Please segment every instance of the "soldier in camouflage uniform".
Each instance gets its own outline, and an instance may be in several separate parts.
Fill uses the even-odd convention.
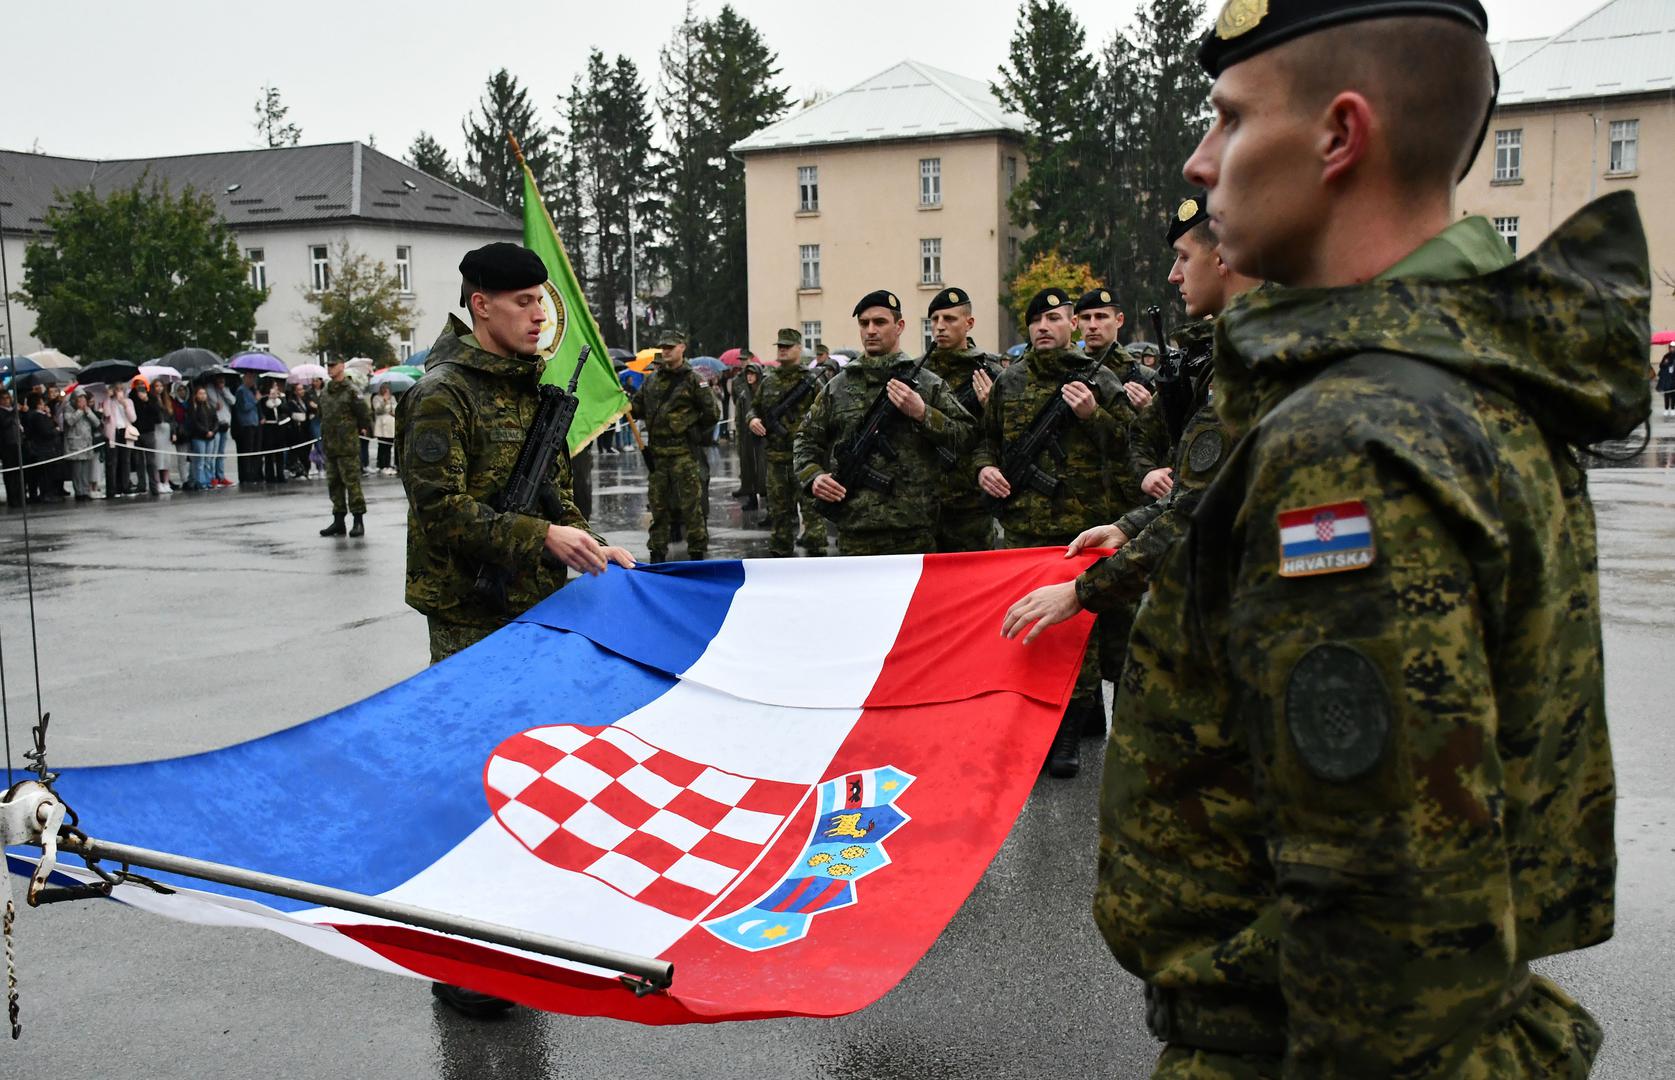
[[[827,555],[832,536],[829,521],[818,512],[818,500],[800,489],[798,498],[801,516],[802,530],[797,539],[797,545],[809,557],[822,557]],[[811,368],[822,386],[828,384],[842,369],[825,344],[817,345],[815,360]]]
[[[633,400],[633,413],[647,424],[648,499],[651,515],[649,542],[650,562],[667,561],[671,515],[678,515],[683,525],[689,560],[706,558],[708,538],[706,515],[704,457],[711,431],[720,416],[716,396],[703,386],[685,359],[686,339],[683,333],[669,329],[658,342],[663,354],[659,365],[647,376]]]
[[[926,369],[942,378],[962,407],[979,421],[993,383],[1002,370],[998,359],[975,347],[968,336],[975,323],[969,293],[959,288],[944,288],[931,299],[927,313],[932,329],[934,346],[926,361]],[[945,468],[937,523],[936,552],[987,551],[995,547],[995,526],[993,514],[971,480],[976,471],[969,457],[938,451]]]
[[[764,441],[766,449],[766,476],[771,557],[794,557],[794,544],[798,530],[799,494],[793,461],[795,436],[812,405],[820,384],[816,375],[801,362],[801,335],[795,328],[780,329],[776,341],[778,366],[770,370],[755,393],[746,418],[747,429]],[[778,410],[782,434],[769,429],[767,421]],[[782,401],[795,403],[781,409]]]
[[[321,398],[321,441],[326,463],[328,490],[333,512],[333,522],[320,532],[320,536],[345,536],[345,515],[351,511],[354,516],[353,528],[347,534],[356,538],[363,536],[366,505],[361,483],[360,438],[370,433],[372,425],[369,407],[352,383],[345,377],[346,368],[342,357],[333,357],[327,365],[328,384]]]
[[[1299,28],[1318,5],[1275,5],[1257,22],[1228,6],[1199,54],[1215,80],[1216,119],[1185,172],[1210,192],[1223,259],[1280,286],[1245,293],[1218,320],[1215,362],[1218,409],[1244,436],[1199,504],[1186,541],[1171,551],[1136,625],[1105,774],[1096,919],[1119,961],[1147,982],[1148,1025],[1166,1043],[1156,1077],[1586,1077],[1599,1045],[1600,1026],[1530,962],[1607,940],[1614,922],[1613,771],[1606,723],[1595,525],[1577,448],[1629,434],[1646,417],[1650,271],[1634,196],[1618,192],[1585,207],[1518,263],[1485,218],[1455,216],[1452,194],[1491,106],[1493,75],[1482,9],[1470,0],[1428,5],[1425,18],[1397,0],[1358,0]],[[1353,139],[1327,134],[1347,119]]]
[[[998,514],[1008,548],[1056,546],[1094,524],[1107,523],[1134,504],[1121,468],[1128,426],[1136,414],[1137,406],[1116,374],[1096,364],[1069,343],[1074,324],[1070,294],[1050,287],[1033,297],[1026,312],[1032,348],[997,379],[984,414],[972,461],[981,490],[1002,502]],[[1074,693],[1047,760],[1049,774],[1062,778],[1075,776],[1081,763],[1076,739],[1084,729],[1104,730],[1105,718],[1099,673],[1098,637],[1091,639]],[[1070,406],[1072,415],[1059,429],[1057,441],[1065,456],[1062,462],[1045,451],[1034,464],[1057,479],[1051,496],[1020,482],[1015,490],[1000,468],[1008,451],[1020,441],[1045,406],[1058,398]]]
[[[752,404],[761,391],[764,375],[763,365],[752,357],[744,362],[732,392],[734,408],[733,417],[734,438],[739,462],[740,487],[733,496],[742,500],[742,511],[758,510],[760,497],[767,493],[765,446],[763,440],[749,426],[746,419],[750,412]]]
[[[880,289],[862,298],[855,308],[865,355],[847,366],[820,391],[795,441],[794,462],[802,488],[827,504],[841,504],[836,522],[840,555],[917,554],[933,550],[941,465],[935,449],[942,447],[960,455],[967,447],[973,422],[940,378],[924,369],[908,384],[914,365],[897,347],[904,325],[896,295]],[[891,477],[890,492],[859,484],[848,490],[833,476],[838,449],[853,437],[882,391],[897,412],[886,421],[885,439],[897,456],[875,451],[867,463]]]

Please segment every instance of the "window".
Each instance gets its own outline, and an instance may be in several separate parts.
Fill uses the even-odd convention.
[[[942,201],[941,174],[940,158],[920,159],[920,206],[940,206]]]
[[[933,326],[932,321],[928,318],[923,318],[921,322],[922,352],[929,352],[935,347]]]
[[[1004,179],[1007,192],[1011,191],[1017,186],[1018,178],[1017,157],[1008,155],[1004,160]]]
[[[1612,121],[1609,128],[1610,142],[1610,154],[1608,171],[1612,173],[1628,173],[1637,171],[1638,145],[1638,120]]]
[[[255,351],[264,352],[268,352],[270,348],[270,340],[269,331],[262,329],[255,329],[251,343],[251,348]]]
[[[1008,253],[1008,268],[1017,264],[1019,253],[1019,242],[1017,236],[1009,236],[1007,241]]]
[[[253,248],[246,251],[246,256],[249,267],[249,284],[255,289],[266,289],[267,283],[264,248]]]
[[[921,284],[932,285],[940,284],[942,280],[942,250],[940,238],[921,239]]]
[[[1496,130],[1495,137],[1495,159],[1493,181],[1508,181],[1521,179],[1522,129]]]
[[[408,328],[402,330],[399,335],[398,352],[399,359],[404,362],[410,359],[415,351],[414,344],[414,329]]]
[[[822,321],[803,321],[802,326],[803,347],[811,353],[823,343],[822,334]]]
[[[324,291],[330,288],[330,277],[328,249],[325,245],[310,246],[311,289],[317,292]]]
[[[817,243],[810,245],[800,245],[801,289],[810,290],[821,288],[820,281],[820,247]]]
[[[799,212],[817,212],[819,207],[818,166],[802,166],[798,168]]]
[[[1496,217],[1493,222],[1496,230],[1507,243],[1515,256],[1518,250],[1519,218],[1515,216],[1509,217]]]
[[[395,271],[400,293],[412,294],[411,253],[411,246],[397,246],[395,250]]]

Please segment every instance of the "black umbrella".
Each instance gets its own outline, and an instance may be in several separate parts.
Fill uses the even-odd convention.
[[[176,369],[181,372],[183,377],[191,376],[202,370],[224,365],[223,358],[212,351],[204,348],[189,347],[172,351],[161,358],[158,362]]]
[[[225,365],[220,364],[192,373],[191,378],[194,383],[211,383],[215,377],[220,376],[224,377],[229,385],[235,384],[240,380],[241,372]]]
[[[14,381],[14,388],[21,392],[35,386],[63,386],[75,380],[75,375],[61,369],[43,369],[19,374]]]
[[[618,347],[612,347],[607,350],[611,359],[616,360],[625,361],[633,359],[635,355],[632,351]]]
[[[110,384],[131,381],[138,373],[138,365],[129,361],[112,359],[94,362],[83,367],[78,376],[78,381],[84,384],[98,382]]]

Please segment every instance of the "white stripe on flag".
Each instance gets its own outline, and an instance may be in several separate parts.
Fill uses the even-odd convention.
[[[1370,530],[1370,523],[1368,517],[1360,516],[1337,519],[1333,524],[1333,539],[1349,539],[1368,534]],[[1284,527],[1280,531],[1280,540],[1282,545],[1314,542],[1320,539],[1313,523]]]

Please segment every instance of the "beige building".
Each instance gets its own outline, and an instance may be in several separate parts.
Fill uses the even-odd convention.
[[[1510,41],[1494,46],[1504,83],[1483,149],[1458,192],[1459,211],[1489,217],[1518,254],[1526,253],[1591,199],[1620,190],[1635,191],[1647,234],[1653,272],[1653,330],[1675,330],[1675,0],[1610,0],[1574,26],[1551,38]]]
[[[955,285],[970,292],[977,322],[972,335],[981,347],[997,352],[1021,339],[1000,305],[1002,281],[1014,263],[1024,233],[1014,224],[1006,206],[1008,195],[1023,174],[1022,118],[1003,112],[983,83],[908,61],[771,125],[731,147],[745,165],[750,345],[767,356],[778,327],[801,327],[806,346],[859,347],[851,311],[858,298],[881,287],[898,293],[908,325],[901,348],[916,354],[929,336],[925,308],[939,288]]]

